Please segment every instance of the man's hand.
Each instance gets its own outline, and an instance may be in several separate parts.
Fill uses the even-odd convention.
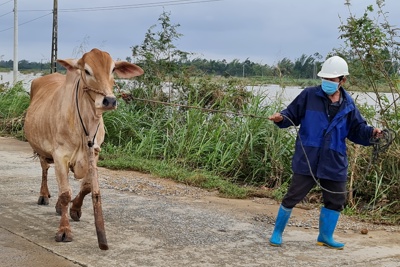
[[[373,131],[372,136],[373,134],[373,138],[381,138],[383,137],[383,133],[381,129],[379,128],[374,128]]]
[[[276,113],[268,117],[268,119],[277,123],[282,121],[283,120],[283,116],[279,113]]]

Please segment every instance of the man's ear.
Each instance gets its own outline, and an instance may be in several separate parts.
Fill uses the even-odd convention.
[[[345,75],[340,82],[341,86],[342,85],[347,81],[347,77]]]

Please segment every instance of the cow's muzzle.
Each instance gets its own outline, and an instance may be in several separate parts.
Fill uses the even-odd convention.
[[[115,96],[105,96],[102,103],[103,104],[103,108],[108,109],[115,109],[117,105],[117,100]]]

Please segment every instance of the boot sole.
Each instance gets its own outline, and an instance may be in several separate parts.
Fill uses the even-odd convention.
[[[280,247],[282,246],[278,244],[274,244],[270,243],[270,246],[276,247]]]
[[[343,250],[344,246],[340,247],[334,247],[322,242],[317,242],[317,245],[321,246],[325,246],[329,248],[339,250]]]

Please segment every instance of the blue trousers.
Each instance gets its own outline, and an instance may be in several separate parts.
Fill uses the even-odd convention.
[[[286,208],[291,209],[303,199],[316,184],[316,183],[312,176],[296,174],[293,174],[291,183],[289,187],[288,191],[284,197],[281,204]],[[334,193],[328,192],[322,189],[322,195],[323,199],[324,207],[331,210],[339,211],[339,212],[343,210],[346,199],[347,193]],[[333,192],[346,192],[346,182],[341,182],[330,180],[317,178],[321,186],[326,189]]]

